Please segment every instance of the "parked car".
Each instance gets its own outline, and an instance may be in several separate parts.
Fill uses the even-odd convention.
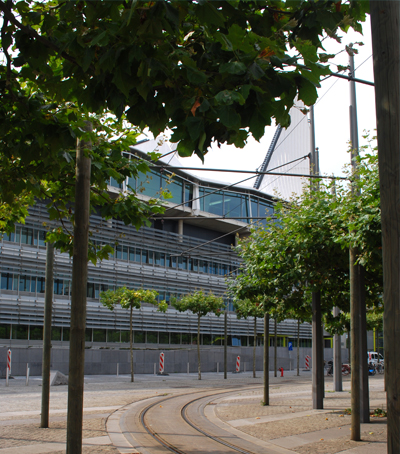
[[[378,362],[380,363],[384,362],[384,359],[382,355],[377,353],[378,352],[369,351],[368,353],[367,351],[368,357],[368,363],[372,363],[376,365]]]

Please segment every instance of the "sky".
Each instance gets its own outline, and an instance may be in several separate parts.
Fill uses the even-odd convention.
[[[320,173],[339,176],[343,174],[343,166],[351,161],[347,151],[350,134],[349,121],[350,83],[346,80],[331,77],[321,83],[318,93],[319,98],[314,108],[316,144],[320,152]],[[180,158],[183,165],[190,167],[202,167],[217,169],[254,170],[260,166],[263,161],[268,149],[275,130],[274,126],[266,128],[265,134],[259,143],[251,138],[244,149],[237,149],[233,146],[222,145],[220,150],[216,145],[206,154],[204,166],[198,157]],[[340,44],[330,39],[324,40],[325,50],[329,53],[335,54],[343,50],[350,43],[363,42],[364,46],[357,46],[359,52],[355,57],[355,77],[361,79],[373,82],[373,67],[372,50],[369,19],[363,26],[363,35],[352,31],[347,34],[342,33],[343,38]],[[376,122],[375,113],[374,87],[358,83],[356,89],[359,142],[360,146],[367,143],[362,137],[364,130],[371,131],[371,135],[375,135]],[[245,174],[222,173],[201,171],[196,173],[200,176],[215,180],[233,182],[246,178]],[[348,66],[348,54],[344,51],[335,57],[334,62],[344,66]],[[250,180],[245,186],[252,186],[254,180]]]

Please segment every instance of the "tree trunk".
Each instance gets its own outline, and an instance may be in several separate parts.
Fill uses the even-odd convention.
[[[400,248],[399,239],[400,235],[399,202],[400,187],[399,183],[400,175],[400,102],[399,95],[400,63],[400,5],[398,1],[383,0],[370,2],[371,23],[374,64],[375,93],[379,158],[383,253],[384,294],[384,342],[388,416],[387,421],[387,429],[388,453],[400,453],[400,339],[400,290],[399,286],[400,266]]]
[[[341,346],[341,340],[339,334],[335,334],[333,342],[334,342],[334,363],[333,367],[334,383],[334,391],[339,392],[343,391],[342,380],[342,369]],[[334,317],[338,317],[340,313],[338,306],[333,309],[334,313]]]
[[[133,308],[131,305],[130,310],[130,356],[131,376],[131,381],[133,384],[134,380],[134,373],[133,354]]]
[[[49,428],[49,413],[50,391],[50,373],[51,351],[51,336],[53,291],[53,287],[54,251],[54,247],[53,243],[47,242],[46,249],[46,263],[45,286],[45,302],[44,313],[43,336],[43,350],[42,373],[42,390],[41,413],[41,428]]]
[[[201,380],[201,367],[200,348],[200,315],[198,315],[197,337],[197,347],[198,365],[198,380]]]
[[[357,254],[355,248],[350,248],[350,302],[351,308],[350,312],[351,324],[351,440],[358,441],[360,440],[360,414],[361,404],[360,399],[361,395],[360,390],[361,383],[360,378],[360,296],[359,274],[359,267],[355,263],[357,258]]]
[[[301,324],[300,320],[298,320],[297,333],[297,376],[301,375],[300,374],[299,372],[300,368],[300,324]]]
[[[254,317],[254,333],[253,352],[253,378],[256,378],[256,355],[257,337],[257,317]]]
[[[227,345],[228,341],[227,336],[227,312],[227,308],[225,309],[224,318],[224,379],[227,379]]]
[[[265,312],[264,317],[264,347],[263,370],[264,370],[263,387],[264,387],[263,392],[264,396],[263,401],[263,405],[265,406],[269,405],[269,314]]]
[[[86,312],[87,284],[89,220],[90,210],[90,187],[91,159],[85,156],[85,149],[91,148],[91,144],[82,141],[78,144],[77,151],[75,201],[75,212],[72,281],[71,306],[69,366],[68,389],[67,436],[67,454],[81,454],[82,450],[83,397],[84,387],[84,364],[85,342]],[[92,131],[92,125],[87,121],[87,130]]]
[[[360,363],[361,385],[361,404],[360,419],[361,423],[370,423],[369,391],[368,374],[367,351],[367,331],[366,308],[365,283],[365,271],[364,266],[358,265],[360,282]]]
[[[320,292],[312,292],[312,391],[313,409],[323,409],[324,385],[324,375],[323,352],[322,320],[321,313],[321,297]]]
[[[277,320],[275,317],[274,322],[274,377],[277,377]]]

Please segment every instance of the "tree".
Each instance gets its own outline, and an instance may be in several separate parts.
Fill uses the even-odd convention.
[[[201,368],[200,345],[200,322],[202,317],[212,312],[219,317],[226,306],[222,297],[218,297],[211,292],[207,294],[200,290],[189,294],[185,295],[179,299],[172,299],[172,306],[180,312],[190,311],[197,316],[197,345],[198,367],[198,379],[201,380]]]
[[[234,308],[238,319],[242,318],[246,319],[249,317],[254,317],[254,331],[253,354],[253,378],[256,378],[256,357],[257,335],[257,318],[264,318],[264,311],[263,302],[259,300],[261,299],[255,300],[244,299],[246,300],[234,300]]]
[[[126,287],[122,287],[115,290],[109,290],[100,293],[100,302],[111,310],[114,310],[115,306],[120,305],[122,308],[129,309],[130,313],[130,353],[131,375],[131,382],[134,382],[133,348],[133,308],[139,309],[142,303],[146,303],[156,305],[158,293],[154,290],[134,289],[127,289]],[[166,302],[161,302],[159,305],[159,310],[165,312],[167,308]]]
[[[292,199],[289,204],[279,203],[275,209],[276,223],[271,219],[266,228],[255,228],[251,236],[240,244],[238,251],[243,260],[242,272],[234,284],[236,295],[263,294],[276,314],[291,314],[295,318],[306,320],[311,316],[311,292],[321,294],[325,325],[332,332],[343,332],[349,308],[349,275],[347,250],[350,244],[356,245],[360,251],[359,258],[365,269],[367,305],[371,310],[379,304],[382,287],[382,268],[380,262],[380,206],[376,159],[376,155],[372,148],[361,158],[356,183],[360,189],[360,194],[357,198],[352,197],[350,188],[346,186],[339,188],[334,198],[329,187],[320,183],[320,191],[305,190],[301,197]],[[334,306],[339,307],[342,313],[335,317],[331,314]]]
[[[1,157],[0,200],[10,200],[26,189],[47,198],[43,191],[54,195],[58,203],[48,208],[51,215],[69,214],[70,202],[76,202],[71,211],[73,217],[81,201],[74,196],[74,164],[81,176],[73,150],[77,138],[88,145],[82,151],[87,160],[85,180],[91,170],[91,182],[100,186],[97,201],[103,207],[107,177],[128,173],[121,157],[123,140],[118,136],[128,121],[134,126],[147,127],[156,135],[168,126],[173,130],[173,140],[179,142],[178,148],[180,155],[190,155],[194,152],[203,158],[211,142],[230,143],[242,147],[250,133],[258,140],[273,117],[284,126],[289,124],[289,111],[296,96],[310,106],[316,99],[316,88],[321,77],[330,72],[325,63],[333,57],[322,51],[321,37],[325,33],[337,40],[337,27],[345,31],[350,27],[361,31],[360,21],[365,19],[365,3],[359,0],[345,6],[332,1],[291,3],[261,1],[255,2],[167,1],[130,3],[123,0],[70,2],[66,0],[45,2],[25,0],[17,2],[0,1],[2,17],[1,42],[4,58],[0,68],[0,117]],[[126,203],[104,204],[105,216],[124,215],[138,228],[145,220],[149,209],[133,198]],[[51,239],[55,246],[72,250],[72,238],[76,239],[87,226],[83,223],[74,234],[56,231]],[[67,428],[67,453],[81,453],[81,433],[71,433]],[[83,350],[76,350],[77,361],[70,362],[72,368],[80,366],[83,372]],[[82,257],[88,248],[77,248],[73,259],[83,262]],[[83,376],[81,372],[76,378],[80,394],[83,389]],[[80,421],[82,409],[77,407],[71,421]],[[82,329],[77,331],[77,345],[83,346]],[[91,122],[94,131],[88,131],[85,122]],[[58,183],[66,183],[62,190],[57,190]],[[85,325],[81,314],[79,323]]]

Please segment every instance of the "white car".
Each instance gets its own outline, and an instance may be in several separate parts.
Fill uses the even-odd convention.
[[[384,359],[382,355],[377,353],[378,352],[374,352],[370,351],[372,352],[367,352],[368,354],[368,363],[372,363],[376,365],[379,361],[379,363],[383,363],[384,361]]]

